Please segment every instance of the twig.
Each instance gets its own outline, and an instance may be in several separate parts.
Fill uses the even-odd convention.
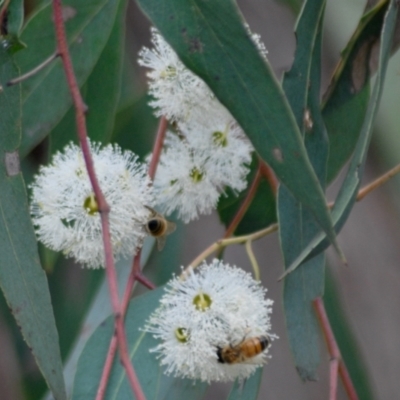
[[[155,142],[153,147],[153,151],[152,156],[149,167],[149,171],[148,173],[151,179],[154,180],[155,175],[158,164],[162,149],[166,132],[168,125],[168,121],[163,115],[160,120]]]
[[[133,260],[132,266],[125,289],[121,307],[122,320],[125,316],[133,290],[135,280],[141,283],[149,289],[154,289],[155,285],[142,274],[140,265],[141,249],[139,249]],[[105,395],[107,385],[118,345],[117,337],[115,333],[111,339],[99,384],[96,396],[96,400],[103,400]],[[153,149],[153,156],[149,166],[149,176],[154,179],[155,174],[162,148],[168,123],[165,117],[161,117]]]
[[[279,183],[273,171],[264,161],[260,159],[260,171],[262,175],[268,182],[274,195],[276,196],[277,190]]]
[[[202,261],[215,252],[224,247],[235,244],[240,244],[245,243],[248,241],[253,241],[258,239],[269,234],[278,230],[278,224],[272,224],[266,228],[247,235],[239,236],[232,238],[220,239],[212,244],[194,259],[182,273],[180,277],[184,278],[189,268],[195,269]]]
[[[56,51],[54,54],[53,54],[33,69],[22,75],[7,82],[6,86],[11,86],[27,79],[33,76],[44,68],[55,60],[59,55]]]
[[[258,188],[261,181],[261,163],[260,161],[258,168],[248,191],[245,198],[242,203],[239,209],[236,213],[230,224],[226,230],[224,235],[224,239],[230,237],[235,231],[240,222],[247,211],[256,193]]]
[[[115,324],[117,340],[119,346],[121,361],[127,374],[132,389],[135,394],[137,400],[146,400],[128,355],[126,339],[123,323],[121,303],[119,301],[117,281],[112,251],[108,217],[110,209],[105,199],[98,182],[95,172],[87,138],[85,115],[86,107],[81,96],[74,72],[68,48],[62,12],[62,7],[61,0],[53,0],[53,12],[57,46],[57,53],[61,56],[66,77],[76,111],[76,121],[78,136],[91,184],[98,204],[102,226],[103,240],[105,252],[105,266],[110,292],[111,301],[115,318]]]
[[[141,273],[139,273],[139,274],[135,276],[136,281],[137,281],[147,288],[151,290],[154,290],[156,287],[156,285],[147,278]]]
[[[254,272],[255,279],[259,281],[260,281],[260,271],[258,263],[256,258],[252,249],[252,243],[249,239],[245,244],[246,251],[251,264]]]
[[[362,200],[365,196],[385,183],[390,179],[400,172],[400,164],[399,164],[374,181],[360,189],[357,196],[357,201],[358,201]]]
[[[316,313],[320,322],[331,358],[330,373],[330,381],[329,400],[336,400],[338,375],[338,369],[345,389],[350,400],[358,400],[358,396],[348,373],[347,369],[341,356],[339,348],[337,344],[326,313],[322,298],[318,297],[313,302]]]
[[[118,346],[118,342],[116,334],[114,334],[111,339],[105,362],[103,368],[102,376],[101,376],[96,396],[96,400],[100,400],[104,399],[106,389],[111,371],[113,362],[116,352]],[[124,320],[131,296],[131,295],[138,271],[140,272],[140,263],[141,251],[140,249],[136,255],[135,255],[132,266],[125,289],[124,296],[121,305],[121,319]]]

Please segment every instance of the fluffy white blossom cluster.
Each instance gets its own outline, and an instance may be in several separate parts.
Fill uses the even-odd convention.
[[[42,167],[31,186],[32,191],[31,214],[38,238],[48,247],[56,251],[61,251],[66,255],[87,266],[93,268],[104,266],[104,251],[101,222],[96,199],[88,176],[81,149],[73,144],[69,144],[62,153],[58,152],[54,157],[50,165]],[[149,209],[145,207],[154,203],[151,183],[145,166],[139,162],[136,156],[128,151],[123,152],[117,145],[101,148],[99,144],[90,143],[94,166],[98,181],[111,211],[109,215],[111,239],[115,260],[122,256],[131,256],[141,244],[146,233],[143,227],[149,216]]]
[[[162,342],[151,351],[158,353],[161,364],[166,366],[166,374],[205,381],[228,381],[247,378],[259,367],[265,363],[271,339],[277,338],[271,333],[270,317],[273,301],[265,298],[265,289],[247,273],[241,269],[224,263],[216,259],[210,264],[203,263],[196,272],[191,271],[184,280],[176,276],[166,285],[166,292],[160,301],[160,306],[149,318],[144,329]],[[264,347],[260,345],[264,339]]]
[[[150,90],[153,100],[150,105],[156,109],[156,116],[165,115],[173,125],[174,129],[167,132],[166,141],[159,163],[154,183],[157,204],[167,215],[177,210],[179,218],[186,222],[195,219],[201,214],[208,214],[216,208],[219,197],[228,186],[235,192],[243,191],[247,185],[246,178],[253,148],[242,130],[228,110],[219,102],[206,84],[198,77],[185,67],[174,51],[154,28],[152,34],[153,49],[143,48],[139,56],[139,64],[150,69],[148,73]]]

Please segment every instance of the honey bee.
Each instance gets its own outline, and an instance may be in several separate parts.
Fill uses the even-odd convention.
[[[269,337],[265,335],[262,336],[245,339],[238,344],[233,346],[231,344],[225,347],[217,347],[218,362],[227,364],[246,363],[251,363],[251,359],[256,356],[262,353],[265,349],[269,347],[271,341]]]
[[[148,220],[145,225],[146,231],[152,236],[156,238],[157,242],[157,247],[160,252],[163,248],[166,241],[166,235],[168,235],[176,230],[176,224],[168,220],[162,215],[150,207],[146,206],[146,208],[150,211],[150,215]]]

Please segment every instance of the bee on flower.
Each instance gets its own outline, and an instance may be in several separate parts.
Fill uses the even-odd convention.
[[[265,290],[258,281],[254,280],[250,274],[239,268],[224,263],[215,259],[210,264],[204,263],[199,267],[197,272],[191,271],[184,278],[174,277],[167,285],[159,307],[149,318],[144,329],[161,342],[151,351],[156,353],[167,374],[204,381],[229,381],[248,378],[257,368],[266,363],[271,342],[277,337],[271,333],[270,317],[273,301],[265,298]]]

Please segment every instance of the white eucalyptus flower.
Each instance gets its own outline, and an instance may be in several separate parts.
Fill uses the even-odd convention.
[[[143,48],[140,52],[138,61],[140,65],[151,69],[147,74],[150,80],[149,84],[150,92],[154,99],[150,104],[156,111],[156,116],[165,116],[171,121],[178,121],[187,119],[192,111],[199,103],[206,102],[214,96],[208,87],[203,81],[184,66],[173,49],[158,32],[155,28],[152,28],[152,41],[154,49]]]
[[[149,68],[150,91],[154,98],[150,104],[157,109],[158,115],[164,115],[174,122],[175,132],[168,132],[165,145],[161,156],[154,183],[157,194],[157,206],[168,215],[177,210],[179,218],[186,222],[196,219],[202,214],[208,214],[217,207],[218,200],[228,187],[237,193],[245,189],[247,185],[246,177],[248,173],[253,148],[241,128],[227,109],[222,105],[203,81],[184,66],[174,51],[154,28],[152,32],[153,50],[145,48],[140,53],[139,63]]]
[[[60,251],[88,267],[97,268],[104,265],[104,250],[101,223],[98,207],[87,173],[81,149],[73,144],[68,144],[63,153],[57,152],[50,165],[42,167],[31,186],[32,192],[31,212],[38,239],[53,250]],[[145,232],[143,228],[150,211],[145,207],[154,204],[151,184],[145,168],[133,153],[127,151],[123,152],[117,145],[100,148],[99,144],[89,143],[92,155],[97,178],[106,200],[110,207],[109,221],[112,246],[115,260],[122,256],[129,256],[135,253],[137,247],[141,245]]]
[[[192,271],[183,279],[176,277],[167,284],[164,295],[160,301],[160,306],[149,318],[145,329],[162,342],[151,351],[158,353],[161,364],[166,366],[166,374],[205,381],[231,381],[237,378],[242,379],[249,377],[257,368],[265,364],[269,346],[257,354],[235,363],[220,363],[218,352],[222,349],[237,346],[252,338],[257,339],[264,336],[270,340],[277,337],[271,333],[270,317],[273,301],[265,298],[265,289],[247,273],[241,269],[224,263],[216,259],[210,264],[203,263],[196,273]]]
[[[186,141],[181,139],[174,134],[169,133],[166,147],[161,155],[154,182],[154,188],[156,195],[157,205],[166,216],[176,210],[179,218],[186,222],[197,218],[201,214],[209,214],[216,207],[220,194],[223,189],[221,185],[216,185],[215,181],[209,171],[209,153],[199,149],[193,150]]]

